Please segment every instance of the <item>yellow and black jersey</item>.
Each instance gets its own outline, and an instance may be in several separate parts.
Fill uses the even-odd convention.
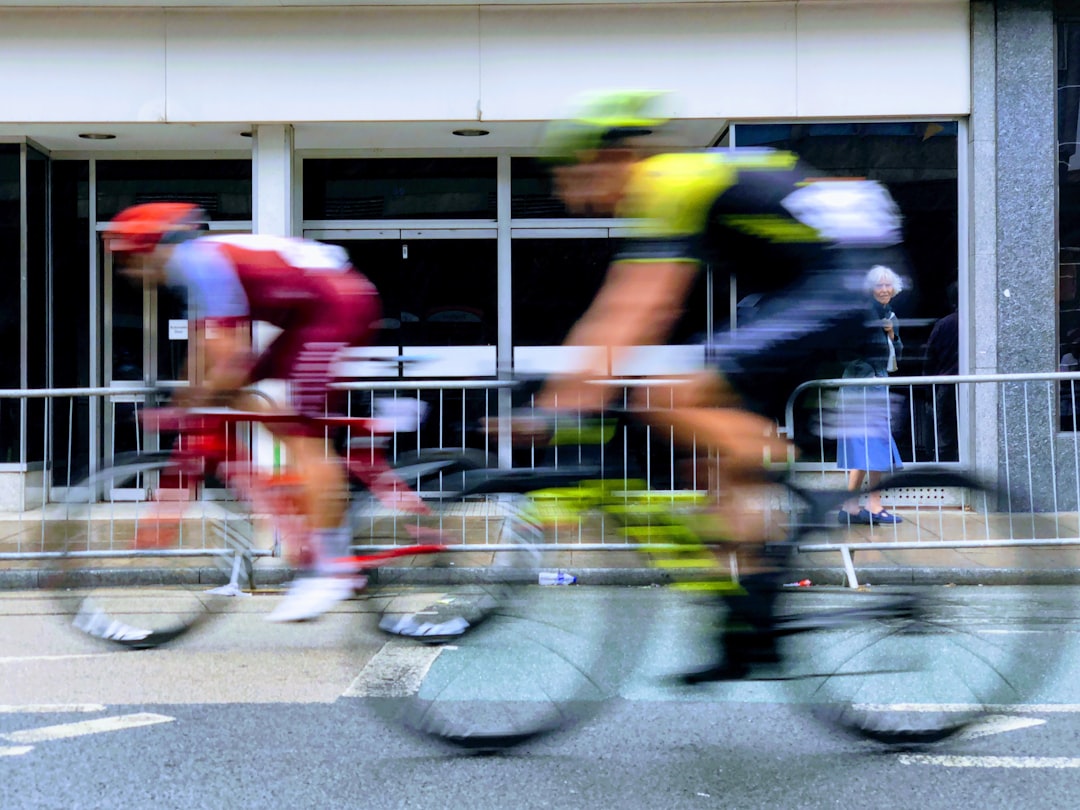
[[[651,261],[720,262],[772,277],[758,279],[764,288],[786,284],[803,270],[835,263],[837,248],[884,248],[901,241],[899,213],[887,191],[875,181],[825,178],[815,173],[790,152],[767,149],[726,149],[694,153],[661,154],[638,162],[633,170],[619,214],[635,220],[634,234],[626,240],[617,257],[620,261]]]

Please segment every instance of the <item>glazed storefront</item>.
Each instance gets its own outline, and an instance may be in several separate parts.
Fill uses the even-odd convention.
[[[986,165],[998,165],[997,130],[986,121],[981,64],[1005,75],[1005,61],[985,43],[1002,39],[1006,15],[989,3],[927,2],[892,8],[878,4],[748,3],[503,7],[309,9],[302,13],[278,10],[69,9],[81,19],[69,53],[113,51],[115,60],[85,60],[81,69],[46,56],[57,47],[47,11],[2,9],[0,72],[36,65],[38,83],[14,93],[0,124],[0,309],[7,350],[0,362],[0,387],[129,386],[178,378],[186,350],[183,302],[162,291],[135,289],[116,278],[99,241],[104,222],[127,204],[185,198],[206,208],[215,231],[300,234],[342,245],[383,294],[385,314],[377,353],[422,356],[426,361],[391,373],[425,380],[495,379],[500,368],[543,373],[566,360],[557,344],[591,298],[625,222],[570,218],[551,194],[549,179],[531,156],[543,123],[583,86],[664,86],[673,89],[680,124],[672,145],[691,148],[761,146],[791,148],[830,174],[874,178],[888,185],[902,210],[911,258],[910,289],[895,301],[908,348],[900,373],[920,374],[924,343],[934,321],[951,311],[950,284],[959,288],[961,371],[996,370],[1000,331],[976,328],[989,290],[999,286],[987,247],[1003,241],[985,207]],[[134,401],[124,404],[122,391],[109,407],[85,399],[62,413],[35,402],[0,401],[0,463],[11,472],[42,468],[57,486],[86,470],[93,459],[134,447]],[[716,266],[703,273],[672,344],[610,358],[611,371],[630,376],[691,370],[703,362],[696,336],[739,322],[740,282]],[[424,441],[460,444],[460,427],[441,426]],[[459,392],[466,418],[492,406]],[[405,41],[430,55],[423,68],[409,59]],[[904,458],[920,458],[919,438],[910,437]],[[829,357],[821,359],[820,377],[836,373]],[[663,59],[641,60],[645,46]]]

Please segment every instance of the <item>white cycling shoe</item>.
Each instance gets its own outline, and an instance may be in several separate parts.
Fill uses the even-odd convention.
[[[353,596],[357,585],[355,578],[331,576],[315,576],[299,578],[293,581],[287,594],[271,613],[266,616],[266,621],[279,623],[308,621],[319,617],[339,603]]]

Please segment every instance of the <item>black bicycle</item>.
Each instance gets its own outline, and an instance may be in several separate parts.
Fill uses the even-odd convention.
[[[575,724],[602,707],[634,669],[637,647],[649,633],[630,606],[638,594],[632,589],[589,586],[588,572],[583,571],[573,593],[536,584],[558,550],[592,543],[631,544],[662,570],[655,578],[687,591],[695,602],[697,632],[720,654],[746,618],[731,609],[745,592],[728,563],[730,547],[703,538],[702,494],[671,489],[658,492],[626,470],[586,464],[511,471],[473,469],[442,493],[441,506],[456,516],[469,501],[482,500],[499,531],[489,534],[495,559],[507,549],[506,565],[480,566],[463,575],[469,582],[448,588],[437,570],[430,573],[435,587],[412,586],[386,598],[380,626],[410,642],[444,646],[426,661],[423,677],[409,689],[375,698],[381,712],[422,734],[467,750],[504,749]],[[1033,630],[1048,619],[1045,591],[1024,573],[1033,571],[1030,545],[994,546],[1003,537],[998,512],[1008,506],[1007,494],[958,470],[922,468],[890,477],[878,487],[890,502],[909,501],[901,524],[871,530],[884,549],[892,541],[987,540],[994,553],[987,577],[1005,568],[1014,587],[1004,589],[949,582],[950,567],[923,572],[928,581],[850,589],[839,578],[830,586],[800,587],[807,564],[798,549],[868,539],[871,527],[841,525],[837,513],[849,492],[808,487],[787,469],[771,473],[772,495],[763,506],[785,537],[767,546],[776,593],[769,603],[770,653],[742,670],[728,670],[724,678],[770,681],[818,719],[872,741],[896,745],[927,744],[949,739],[989,713],[1026,701],[1054,665],[1058,644]],[[626,428],[626,413],[589,419],[586,433],[606,439]],[[711,680],[692,675],[681,681]]]

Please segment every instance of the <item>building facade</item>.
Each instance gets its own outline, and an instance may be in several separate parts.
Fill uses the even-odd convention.
[[[923,347],[932,324],[951,310],[949,285],[958,286],[960,373],[1057,371],[1080,327],[1072,323],[1075,287],[1068,220],[1080,81],[1080,21],[1048,0],[971,0],[613,3],[300,3],[281,9],[258,1],[45,3],[0,1],[0,388],[128,386],[180,377],[186,345],[182,300],[118,282],[100,240],[103,223],[128,204],[182,198],[203,205],[218,231],[303,235],[341,244],[381,291],[386,305],[380,352],[429,358],[399,374],[441,379],[494,378],[501,368],[544,372],[560,363],[559,342],[599,285],[610,246],[625,223],[567,216],[533,157],[541,127],[582,89],[654,86],[672,91],[675,147],[776,146],[794,149],[822,170],[884,181],[900,204],[911,254],[910,289],[895,301],[909,349],[901,374],[920,374]],[[122,393],[109,402],[84,398],[59,405],[0,397],[0,474],[19,487],[35,471],[56,487],[87,470],[96,458],[134,446],[133,402],[125,408]],[[739,320],[739,283],[710,268],[702,277],[673,344],[609,358],[611,371],[629,376],[694,368],[703,362],[692,336]],[[960,460],[994,471],[1002,454],[1047,455],[1029,436],[1068,443],[1071,417],[1056,406],[1033,418],[1047,424],[1022,436],[1000,429],[1009,416],[989,386],[962,396]],[[920,458],[914,436],[904,458]],[[838,371],[823,358],[820,377]]]

